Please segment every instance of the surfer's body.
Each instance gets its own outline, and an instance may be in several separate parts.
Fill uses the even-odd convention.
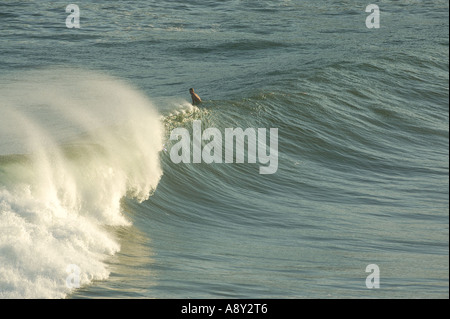
[[[192,100],[192,104],[195,105],[197,105],[201,103],[202,101],[200,97],[195,93],[193,88],[190,88],[189,91],[191,95]]]

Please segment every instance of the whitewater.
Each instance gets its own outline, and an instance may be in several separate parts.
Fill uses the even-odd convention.
[[[104,259],[120,250],[120,244],[108,230],[110,226],[129,226],[130,222],[121,210],[121,199],[126,196],[141,201],[145,200],[156,187],[162,174],[159,157],[162,146],[163,131],[159,116],[152,104],[143,94],[120,80],[91,72],[69,69],[51,69],[18,74],[14,80],[2,78],[10,84],[1,87],[0,128],[0,182],[0,288],[0,298],[63,298],[74,288],[107,278],[109,273]],[[79,280],[71,281],[74,269],[78,270]]]

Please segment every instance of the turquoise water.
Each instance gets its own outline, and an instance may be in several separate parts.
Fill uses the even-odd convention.
[[[42,298],[448,298],[448,187],[448,53],[449,1],[382,1],[379,30],[366,28],[366,4],[359,1],[164,1],[79,1],[81,29],[68,29],[65,25],[67,3],[44,1],[5,1],[0,4],[0,284],[0,298]],[[201,120],[203,128],[278,128],[278,171],[272,175],[259,175],[259,164],[172,163],[170,132],[179,126],[191,131],[194,120]],[[365,269],[371,263],[380,268],[380,289],[367,289]],[[188,89],[193,86],[205,102],[199,107],[191,107]],[[70,286],[68,264],[79,270],[80,288]]]

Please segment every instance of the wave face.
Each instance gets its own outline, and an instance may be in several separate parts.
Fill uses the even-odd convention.
[[[162,148],[162,127],[157,113],[150,102],[136,90],[116,79],[90,72],[67,69],[56,69],[22,73],[14,78],[0,79],[7,84],[0,88],[2,99],[0,111],[0,262],[0,298],[58,298],[66,296],[73,288],[85,285],[95,280],[108,278],[109,272],[104,262],[106,256],[114,254],[120,249],[118,242],[108,231],[108,226],[125,226],[131,224],[121,211],[121,199],[126,196],[142,201],[148,198],[157,185],[162,174],[159,158],[159,153]]]

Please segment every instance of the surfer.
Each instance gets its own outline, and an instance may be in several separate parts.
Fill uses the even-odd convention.
[[[196,105],[202,102],[201,98],[195,93],[193,88],[190,88],[189,91],[191,95],[192,100],[192,104],[195,105]]]

